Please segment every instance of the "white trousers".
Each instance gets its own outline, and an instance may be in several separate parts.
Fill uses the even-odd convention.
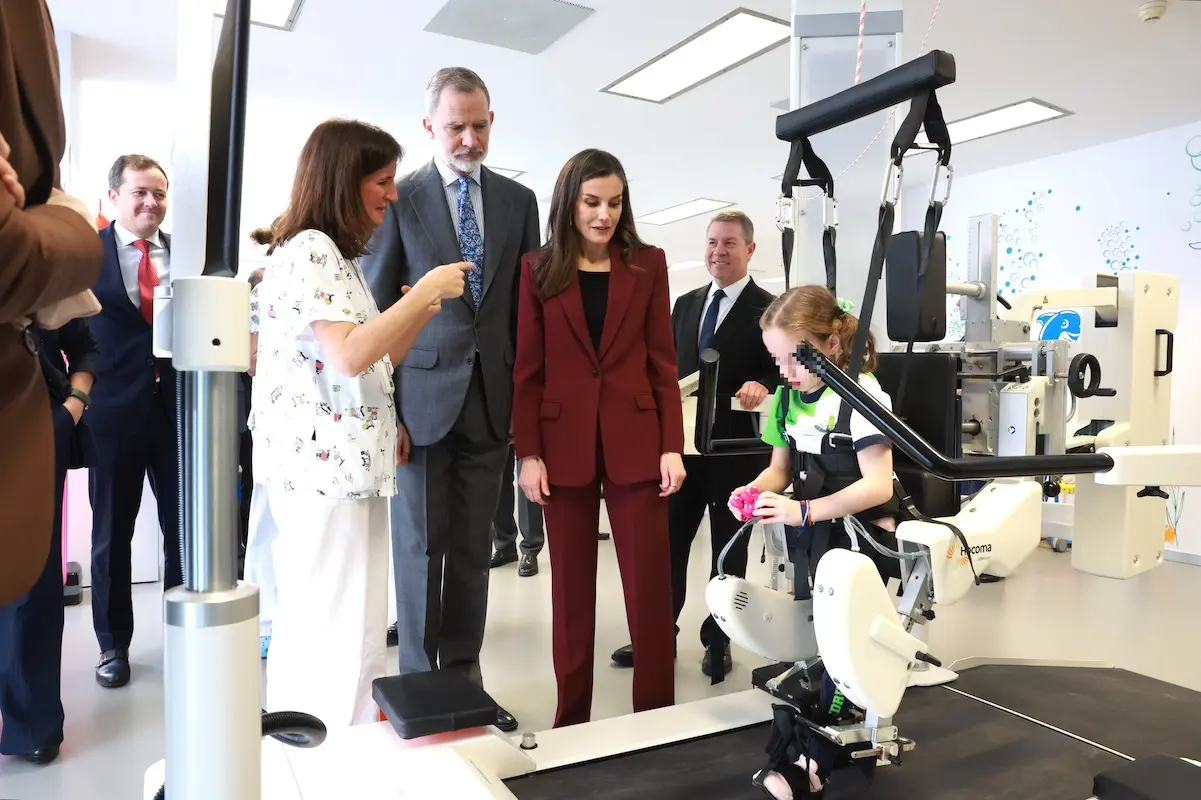
[[[312,713],[330,729],[378,721],[378,708],[372,698],[372,681],[385,675],[389,522],[388,499],[378,498],[333,503],[319,498],[299,498],[273,489],[269,491],[271,511],[279,528],[272,550],[277,589],[271,645],[267,661],[266,710]]]
[[[256,482],[253,487],[250,507],[247,545],[243,580],[258,587],[260,595],[260,636],[272,636],[272,623],[277,602],[277,590],[272,549],[278,534],[278,528],[271,511],[267,486]]]

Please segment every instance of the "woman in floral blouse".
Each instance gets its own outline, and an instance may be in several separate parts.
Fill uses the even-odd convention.
[[[392,364],[401,359],[443,299],[461,296],[468,263],[442,266],[430,271],[395,304],[381,313],[367,287],[358,262],[390,202],[396,201],[395,176],[402,149],[393,137],[377,128],[353,121],[329,120],[315,128],[301,154],[287,211],[271,226],[271,262],[256,293],[258,352],[249,425],[254,437],[254,475],[267,488],[269,504],[279,530],[272,552],[278,592],[267,670],[267,709],[310,712],[331,728],[378,720],[370,689],[384,671],[389,537],[388,498],[395,493],[397,419],[393,401]]]

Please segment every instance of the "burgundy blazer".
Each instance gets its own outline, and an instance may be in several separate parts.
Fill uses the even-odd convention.
[[[665,251],[651,247],[634,253],[629,265],[616,244],[610,250],[611,268],[608,301],[599,351],[594,348],[586,321],[578,279],[559,295],[543,300],[531,273],[535,253],[526,254],[522,261],[514,383],[513,433],[517,458],[539,456],[546,463],[549,484],[575,487],[586,486],[596,478],[598,429],[602,441],[606,475],[618,485],[660,480],[660,455],[683,452],[682,398],[679,391]]]

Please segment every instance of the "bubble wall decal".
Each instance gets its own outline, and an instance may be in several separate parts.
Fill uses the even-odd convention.
[[[1044,255],[1039,248],[1042,221],[1045,210],[1045,203],[1052,190],[1033,191],[1025,203],[1005,212],[998,223],[999,267],[999,293],[1010,295],[1033,288],[1039,276]]]
[[[1106,267],[1114,274],[1139,268],[1140,255],[1135,252],[1137,248],[1132,242],[1131,234],[1140,230],[1139,226],[1129,226],[1122,222],[1105,229],[1098,238],[1098,244],[1103,256]]]
[[[950,342],[963,341],[966,331],[966,322],[962,296],[956,295],[947,295],[947,330],[943,341]],[[964,262],[957,259],[952,262],[948,257],[947,272],[947,282],[964,282],[968,281],[967,270]]]
[[[1201,171],[1201,134],[1191,138],[1186,144],[1185,151],[1189,158],[1192,166],[1196,171]]]

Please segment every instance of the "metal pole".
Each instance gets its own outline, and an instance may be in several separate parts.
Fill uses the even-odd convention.
[[[959,295],[968,297],[977,300],[983,300],[986,296],[987,286],[981,282],[965,282],[961,283],[951,282],[946,283],[946,294],[951,295]]]
[[[802,7],[806,0],[792,0],[789,21],[792,32],[790,42],[790,86],[789,107],[790,111],[800,108],[802,104],[802,61],[803,41],[797,34],[797,16],[805,13]],[[786,289],[806,282],[797,278],[804,265],[804,240],[801,229],[802,217],[804,213],[801,189],[795,189],[791,210],[791,224],[794,232],[789,283]]]
[[[237,558],[236,551],[238,502],[236,492],[238,467],[237,394],[237,376],[231,372],[194,372],[185,375],[185,416],[188,421],[188,436],[185,440],[185,477],[187,513],[185,588],[192,592],[206,593],[226,591],[237,587]]]
[[[179,52],[175,94],[179,101],[174,158],[177,168],[178,220],[167,312],[156,318],[156,328],[169,332],[169,356],[182,379],[179,414],[185,582],[164,595],[164,764],[166,796],[173,800],[258,800],[261,796],[262,707],[257,588],[237,582],[237,376],[249,367],[249,286],[236,278],[240,188],[251,0],[227,0],[220,39],[214,50],[212,3],[179,0]]]

